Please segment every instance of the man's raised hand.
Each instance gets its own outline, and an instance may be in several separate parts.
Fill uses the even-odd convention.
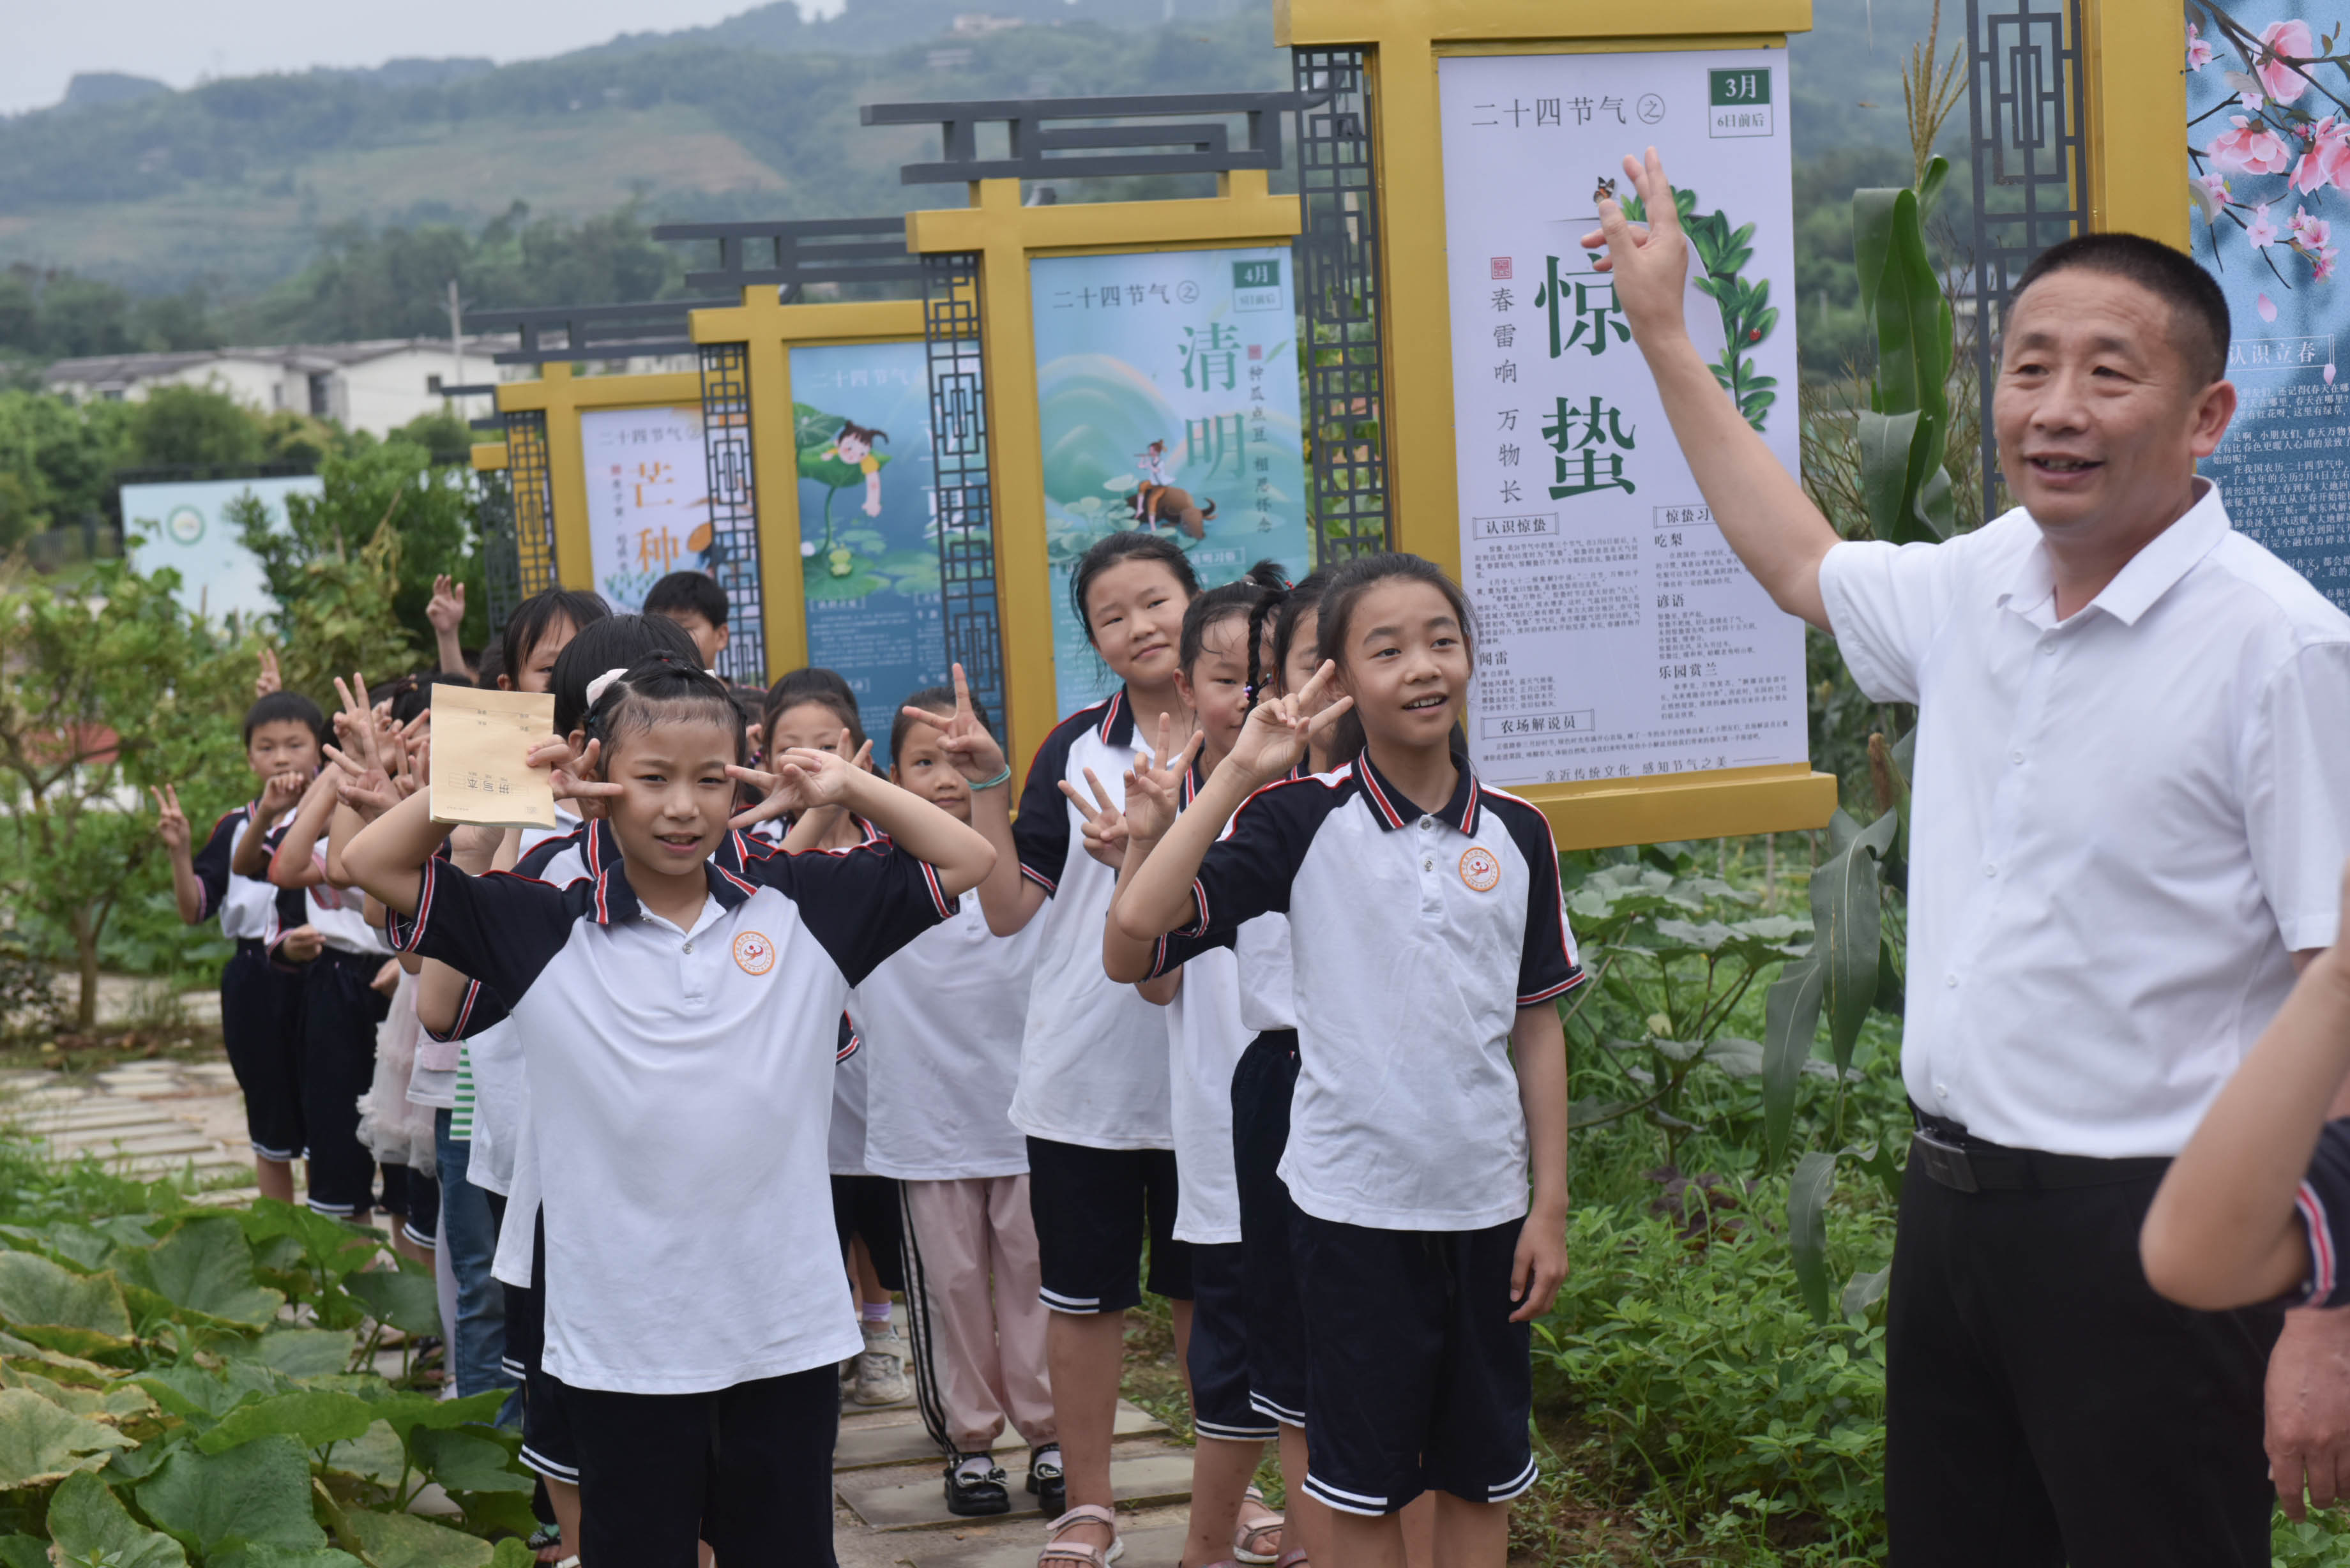
[[[1599,201],[1600,230],[1584,235],[1580,243],[1586,251],[1605,247],[1606,254],[1594,262],[1596,270],[1614,275],[1616,299],[1623,309],[1636,339],[1645,344],[1658,335],[1685,333],[1685,294],[1690,252],[1672,190],[1655,148],[1648,149],[1644,161],[1626,155],[1622,165],[1649,219],[1644,225],[1630,223],[1613,196]]]

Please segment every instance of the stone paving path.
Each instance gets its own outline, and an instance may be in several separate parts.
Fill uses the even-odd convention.
[[[44,1141],[60,1158],[94,1157],[109,1169],[151,1179],[192,1168],[219,1185],[207,1187],[197,1200],[234,1205],[255,1197],[242,1100],[226,1062],[131,1062],[86,1077],[40,1071],[0,1073],[0,1123]],[[986,1521],[958,1520],[944,1508],[942,1465],[911,1403],[870,1409],[846,1404],[836,1457],[836,1548],[842,1568],[1028,1568],[1043,1542],[1044,1516],[1025,1491],[1026,1448],[1014,1433],[996,1445],[1013,1490],[1016,1511]],[[1112,1467],[1128,1568],[1175,1568],[1180,1560],[1190,1486],[1191,1449],[1168,1439],[1165,1428],[1144,1410],[1121,1402]]]

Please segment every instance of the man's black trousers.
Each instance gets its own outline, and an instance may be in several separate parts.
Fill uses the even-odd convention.
[[[2277,1310],[2202,1314],[2162,1301],[2146,1282],[2138,1257],[2138,1233],[2159,1173],[2104,1185],[1962,1192],[1936,1182],[1913,1150],[1905,1182],[1889,1292],[1887,1495],[1894,1568],[2268,1568],[2273,1499],[2262,1442],[2265,1364],[2282,1321]]]

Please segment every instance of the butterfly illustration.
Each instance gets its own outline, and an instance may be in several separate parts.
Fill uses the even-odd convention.
[[[1602,177],[1597,181],[1594,197],[1595,204],[1602,201],[1615,199],[1617,195],[1617,183],[1613,177]]]

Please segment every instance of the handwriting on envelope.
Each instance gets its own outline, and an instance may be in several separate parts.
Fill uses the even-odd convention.
[[[436,684],[432,690],[431,814],[435,823],[499,827],[553,827],[557,823],[550,773],[528,768],[526,761],[530,747],[554,733],[553,694],[499,691]]]

